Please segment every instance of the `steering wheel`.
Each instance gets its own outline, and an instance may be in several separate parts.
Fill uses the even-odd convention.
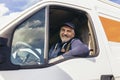
[[[24,42],[17,42],[13,49],[13,59],[15,60],[11,61],[15,64],[24,65],[31,65],[40,64],[40,60],[41,60],[40,56],[40,52],[35,49],[35,48],[28,44]]]

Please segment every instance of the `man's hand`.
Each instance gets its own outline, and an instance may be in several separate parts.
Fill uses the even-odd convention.
[[[49,60],[49,63],[52,63],[57,61],[60,60],[64,59],[65,58],[61,55],[62,56],[59,56],[55,58]]]

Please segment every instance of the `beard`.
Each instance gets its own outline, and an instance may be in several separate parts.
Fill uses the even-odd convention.
[[[62,43],[67,42],[71,39],[71,37],[65,36],[61,36]]]

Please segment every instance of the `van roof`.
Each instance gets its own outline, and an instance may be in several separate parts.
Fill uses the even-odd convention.
[[[92,6],[90,7],[95,6],[98,4],[92,4],[94,3],[101,2],[109,5],[112,6],[116,7],[120,9],[120,5],[109,0],[68,0],[70,1],[66,0],[41,0],[39,1],[43,1],[47,2],[45,1],[53,2],[51,1],[56,2],[58,2],[71,4],[72,3],[73,5],[77,5],[81,6],[79,5],[84,6],[82,5],[89,6],[89,7]]]

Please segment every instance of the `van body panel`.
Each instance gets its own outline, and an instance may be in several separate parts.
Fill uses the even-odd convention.
[[[31,80],[35,79],[39,80],[40,79],[49,80],[47,79],[57,80],[55,79],[60,80],[67,80],[65,79],[72,80],[78,80],[82,79],[86,80],[90,80],[95,79],[93,80],[98,80],[103,73],[106,74],[110,74],[111,72],[110,67],[109,69],[109,64],[107,64],[105,63],[109,63],[104,61],[106,60],[102,59],[99,59],[99,60],[96,58],[89,58],[87,59],[72,59],[59,64],[51,67],[38,69],[30,69],[24,70],[20,69],[22,70],[5,71],[1,71],[1,73],[0,73],[2,78],[4,79],[2,80],[21,80],[21,79],[23,80],[27,79]],[[104,63],[105,65],[101,65]],[[87,66],[88,64],[89,66],[89,67]],[[82,72],[82,74],[79,73]],[[72,66],[72,70],[71,68]],[[50,75],[47,75],[48,74]]]
[[[120,73],[119,69],[120,65],[120,59],[119,61],[120,57],[120,53],[119,55],[120,49],[120,43],[113,42],[109,42],[110,53],[109,57],[110,55],[111,67],[112,65],[113,74],[118,77],[120,77],[119,75]]]

